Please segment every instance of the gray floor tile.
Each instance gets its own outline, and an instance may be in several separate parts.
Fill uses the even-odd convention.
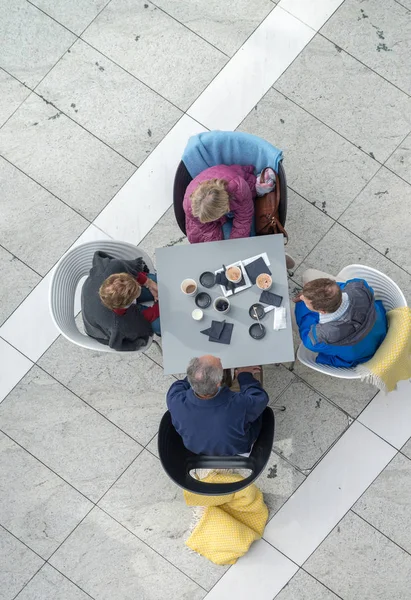
[[[225,572],[228,568],[215,565],[195,553],[189,551],[184,542],[190,536],[190,529],[193,519],[193,509],[186,505],[181,488],[177,487],[165,473],[159,460],[147,451],[143,452],[109,491],[99,504],[102,508],[170,562],[203,587],[209,590]]]
[[[140,452],[141,447],[56,381],[37,367],[33,367],[2,403],[0,407],[0,427],[6,433],[93,501],[97,501],[122,472]]]
[[[389,538],[411,554],[411,541],[409,533],[409,526],[411,518],[409,500],[411,496],[411,460],[399,453],[382,472],[354,506],[353,511],[359,515]]]
[[[288,185],[302,196],[335,218],[339,216],[379,168],[377,163],[304,110],[275,90],[271,89],[245,119],[238,129],[263,137],[284,151],[284,164]],[[291,66],[286,73],[290,73]]]
[[[411,184],[411,133],[405,139],[399,146],[388,160],[386,163],[386,166],[397,174]]]
[[[46,564],[35,576],[22,591],[18,596],[18,600],[90,600],[90,596],[83,592],[74,584],[48,564]]]
[[[303,470],[311,469],[315,464],[345,430],[349,424],[349,420],[347,416],[310,388],[303,381],[294,381],[278,399],[275,403],[286,406],[286,411],[276,413],[276,427],[274,439],[274,449],[290,461],[294,465]]]
[[[36,95],[32,94],[0,131],[0,152],[10,161],[62,200],[71,206],[91,221],[114,195],[134,171],[135,167],[93,136]]]
[[[162,247],[183,244],[188,244],[188,240],[178,226],[175,218],[173,205],[164,214],[161,218],[139,244],[142,249],[149,254],[155,265],[155,250]]]
[[[275,401],[291,382],[295,380],[294,375],[286,368],[282,365],[268,364],[270,365],[263,365],[263,385],[269,396],[271,401]]]
[[[411,581],[411,556],[405,552],[359,517],[350,511],[303,566],[307,571],[345,600],[387,600],[408,600]]]
[[[338,600],[337,596],[317,581],[304,571],[301,568],[297,573],[275,598],[275,600]]]
[[[83,42],[79,40],[40,84],[38,92],[83,126],[136,165],[140,164],[169,131],[183,113],[122,69]]]
[[[166,409],[166,393],[175,379],[164,374],[161,367],[141,353],[123,353],[111,354],[96,352],[80,348],[60,337],[39,361],[40,366],[55,377],[71,390],[142,444],[146,445],[157,431],[161,418]]]
[[[340,218],[340,223],[346,227],[380,252],[384,254],[397,264],[411,273],[411,257],[408,243],[411,239],[410,221],[411,217],[411,186],[400,178],[383,167],[364,189]],[[371,222],[370,218],[371,214],[373,218]]]
[[[41,279],[40,276],[20,261],[14,256],[0,246],[0,260],[2,267],[2,284],[0,287],[0,326],[11,313],[24,299],[28,295]]]
[[[55,551],[58,546],[93,506],[88,500],[3,434],[0,434],[0,523],[29,547],[46,559]]]
[[[269,510],[269,520],[272,518],[305,479],[305,476],[296,469],[285,460],[274,453],[272,453],[265,469],[255,483],[259,489],[263,492],[265,502]]]
[[[136,4],[133,0],[112,0],[82,36],[85,40],[155,90],[184,110],[188,107],[224,65],[227,60],[226,56],[160,10],[148,1]]]
[[[403,454],[404,454],[409,458],[411,459],[411,437],[406,444],[405,444],[401,450]]]
[[[328,376],[309,368],[297,361],[296,361],[294,370],[295,374],[303,379],[321,394],[336,404],[354,418],[356,418],[378,392],[377,388],[369,384],[356,380],[346,380]]]
[[[331,227],[334,222],[333,220],[298,194],[289,189],[288,192],[287,215],[286,229],[289,234],[289,240],[285,251],[292,256],[298,266]]]
[[[44,563],[44,561],[0,526],[0,562],[1,566],[0,573],[0,600],[13,600],[21,589]]]
[[[4,1],[0,3],[0,37],[2,41],[0,52],[0,65],[19,80],[31,87],[36,86],[74,41],[76,37],[29,3],[22,0],[13,0],[13,2]]]
[[[408,10],[393,0],[368,0],[364,2],[360,0],[346,0],[321,30],[321,33],[365,64],[409,94],[411,93],[411,67],[409,58],[411,51],[411,21]]]
[[[60,23],[78,35],[84,30],[104,7],[110,0],[89,0],[85,2],[82,0],[74,0],[67,2],[64,0],[32,0],[32,3]]]
[[[30,90],[24,86],[15,79],[9,75],[2,69],[0,67],[0,128],[4,123],[25,99],[30,94]]]
[[[332,274],[337,275],[342,268],[351,264],[364,264],[377,269],[381,271],[393,279],[399,285],[407,299],[411,300],[411,276],[397,266],[353,234],[338,224],[335,224],[311,253],[304,262],[296,271],[294,277],[297,281],[301,282],[301,275],[306,268],[318,268]],[[374,225],[378,228],[378,224]]]
[[[222,0],[213,0],[206,2],[199,0],[156,0],[155,4],[193,31],[230,56],[232,56],[264,19],[274,7],[270,0],[255,0],[251,3],[246,0],[235,0],[229,3]]]
[[[89,223],[82,217],[21,172],[5,160],[0,158],[0,184],[2,192],[0,201],[2,217],[0,221],[0,238],[4,246],[18,258],[40,274],[44,276],[60,257],[76,239],[87,227]]]
[[[411,0],[397,0],[398,3],[408,9],[411,10]]]
[[[411,99],[404,93],[377,75],[331,42],[317,35],[275,84],[275,88],[281,91],[302,107],[381,162],[385,161],[411,129]],[[339,162],[340,171],[351,179],[351,170],[348,164]]]
[[[93,597],[99,600],[132,600],[139,599],[144,600],[201,600],[207,593],[156,553],[131,533],[99,509],[95,508],[60,548],[51,560],[52,564]]]

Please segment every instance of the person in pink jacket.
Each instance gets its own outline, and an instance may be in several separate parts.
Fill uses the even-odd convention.
[[[254,200],[256,195],[255,188],[256,179],[253,165],[242,166],[238,165],[217,165],[204,170],[191,181],[186,191],[183,203],[186,219],[186,229],[187,237],[190,243],[195,243],[247,237],[253,234]]]

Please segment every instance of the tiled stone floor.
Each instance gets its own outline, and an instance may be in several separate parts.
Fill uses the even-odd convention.
[[[264,539],[231,569],[215,566],[184,547],[192,516],[179,491],[163,473],[157,454],[157,428],[165,407],[164,395],[174,378],[163,373],[161,355],[153,345],[147,353],[131,356],[97,353],[78,348],[57,334],[47,312],[47,296],[51,268],[76,240],[118,236],[138,244],[155,258],[155,248],[187,242],[175,222],[171,203],[172,177],[188,135],[211,127],[235,128],[262,136],[283,149],[288,182],[290,251],[297,263],[289,290],[298,289],[304,268],[317,267],[336,274],[346,264],[362,262],[390,274],[411,301],[411,65],[410,61],[411,7],[410,0],[256,0],[252,3],[242,0],[88,0],[0,0],[0,254],[2,270],[0,301],[0,600],[201,600],[274,600],[410,600],[411,546],[408,533],[411,520],[411,419],[409,383],[385,400],[373,386],[325,377],[301,365],[265,365],[265,383],[273,406],[284,405],[287,411],[276,413],[276,437],[271,458],[259,482],[271,514]]]

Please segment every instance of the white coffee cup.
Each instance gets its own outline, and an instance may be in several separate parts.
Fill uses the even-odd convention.
[[[232,266],[227,268],[225,272],[225,274],[227,278],[230,282],[237,283],[241,281],[242,277],[242,271],[240,267],[236,266]]]
[[[199,321],[203,318],[204,314],[202,310],[198,308],[197,308],[192,311],[192,317],[195,321]]]
[[[195,280],[189,278],[184,280],[181,284],[181,291],[185,294],[189,296],[193,296],[196,294],[197,290],[197,284]]]

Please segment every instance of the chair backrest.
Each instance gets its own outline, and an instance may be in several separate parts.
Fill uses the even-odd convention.
[[[116,352],[116,351],[88,336],[83,334],[78,330],[75,320],[76,313],[80,310],[79,302],[80,292],[78,285],[81,279],[89,274],[92,264],[94,253],[99,250],[106,252],[114,257],[126,260],[130,260],[142,256],[150,272],[154,272],[154,266],[147,254],[137,247],[129,243],[110,240],[101,240],[86,243],[75,247],[62,257],[56,267],[52,277],[49,293],[49,304],[52,318],[57,328],[66,339],[84,348],[106,352]],[[147,345],[140,350],[146,351],[152,342],[152,336]]]
[[[264,469],[270,457],[273,444],[275,423],[272,409],[268,407],[264,410],[261,430],[249,457],[236,456],[224,457],[214,457],[195,454],[185,448],[181,437],[174,428],[169,410],[163,415],[160,425],[158,439],[158,449],[161,463],[168,476],[180,487],[191,492],[202,495],[224,495],[236,492],[248,486],[256,480]],[[213,484],[200,481],[192,476],[189,472],[198,469],[246,469],[251,470],[251,474],[246,478],[238,482],[219,484]]]
[[[393,280],[383,273],[373,268],[358,264],[352,264],[342,269],[339,275],[341,279],[346,280],[354,278],[360,278],[365,280],[373,288],[376,300],[381,300],[386,311],[408,305],[406,299],[399,287]],[[340,378],[349,379],[360,379],[361,375],[355,367],[350,369],[333,367],[334,366],[319,364],[315,361],[317,354],[309,350],[300,344],[297,353],[297,359],[303,364],[321,373]]]

